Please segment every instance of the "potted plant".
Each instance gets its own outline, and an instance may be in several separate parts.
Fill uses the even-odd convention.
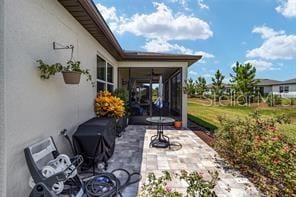
[[[73,60],[68,61],[66,65],[64,67],[61,63],[57,63],[50,65],[45,63],[41,60],[37,60],[37,61],[39,64],[39,66],[38,67],[41,73],[40,77],[43,79],[48,79],[53,75],[60,72],[63,74],[64,82],[67,84],[79,84],[80,82],[81,74],[83,74],[87,77],[87,81],[91,81],[92,77],[90,74],[88,69],[81,69],[80,66],[80,61],[71,61]]]
[[[121,118],[119,120],[117,125],[117,129],[119,134],[128,126],[129,117],[128,108],[128,102],[129,98],[128,91],[125,89],[122,88],[114,90],[113,95],[120,98],[124,103],[124,106],[126,111],[125,115]]]
[[[125,114],[125,109],[123,100],[122,100],[118,97],[112,95],[110,92],[106,91],[100,91],[97,95],[96,99],[95,100],[95,112],[98,117],[106,117],[115,118],[117,123],[118,124],[122,117],[123,118]]]
[[[177,130],[178,129],[182,128],[182,121],[181,120],[177,120],[174,122],[174,126]]]

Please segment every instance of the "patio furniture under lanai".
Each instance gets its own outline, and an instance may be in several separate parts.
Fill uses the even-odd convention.
[[[149,122],[157,125],[157,134],[151,137],[150,145],[151,147],[162,148],[166,148],[171,146],[170,141],[168,136],[164,135],[163,130],[165,124],[173,123],[175,120],[172,118],[168,117],[164,117],[158,116],[160,117],[155,116],[157,117],[150,117],[146,119]]]

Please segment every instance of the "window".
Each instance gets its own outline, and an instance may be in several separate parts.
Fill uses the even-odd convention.
[[[171,79],[171,89],[174,91],[171,91],[171,109],[173,114],[176,115],[181,115],[182,111],[182,77],[181,72],[177,72]]]
[[[100,82],[97,82],[97,92],[104,91],[105,89],[105,84]]]
[[[280,93],[283,93],[283,88],[284,90],[283,86],[280,86],[279,89]]]
[[[108,63],[107,66],[107,81],[111,83],[113,83],[113,66]]]
[[[106,61],[103,59],[99,57],[97,57],[97,79],[99,79],[105,81],[106,79]]]
[[[113,91],[114,84],[113,83],[113,66],[105,61],[105,60],[98,56],[97,57],[97,92],[105,90],[107,90],[111,92]]]
[[[289,86],[285,86],[284,88],[284,92],[287,93],[289,92]]]

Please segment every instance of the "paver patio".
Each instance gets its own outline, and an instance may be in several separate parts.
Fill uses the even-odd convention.
[[[174,148],[170,149],[158,149],[149,147],[150,137],[156,133],[156,130],[150,126],[135,126],[133,125],[128,127],[122,137],[117,139],[115,151],[113,156],[109,161],[109,170],[117,168],[124,168],[130,171],[140,171],[143,177],[141,183],[130,186],[124,191],[123,195],[127,197],[134,197],[141,185],[145,180],[148,173],[153,172],[159,175],[165,170],[175,172],[182,170],[193,171],[197,171],[204,174],[205,178],[209,177],[208,170],[213,171],[218,171],[220,179],[215,187],[215,191],[218,196],[233,196],[237,197],[242,196],[258,196],[260,195],[256,188],[244,177],[238,172],[228,167],[212,148],[205,143],[190,130],[175,130],[168,126],[164,133],[169,136],[172,142],[176,142],[182,144],[182,148],[178,149]],[[184,191],[184,184],[171,183],[171,186],[179,191]]]

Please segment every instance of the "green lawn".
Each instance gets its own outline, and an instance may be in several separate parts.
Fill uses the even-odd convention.
[[[219,125],[218,117],[223,116],[229,118],[243,118],[247,116],[251,113],[257,110],[264,116],[275,116],[285,114],[292,120],[292,124],[288,125],[284,125],[279,129],[288,136],[296,139],[296,106],[290,107],[255,107],[233,106],[227,106],[209,105],[209,101],[191,98],[188,101],[188,116],[191,120],[212,131],[216,129]]]

